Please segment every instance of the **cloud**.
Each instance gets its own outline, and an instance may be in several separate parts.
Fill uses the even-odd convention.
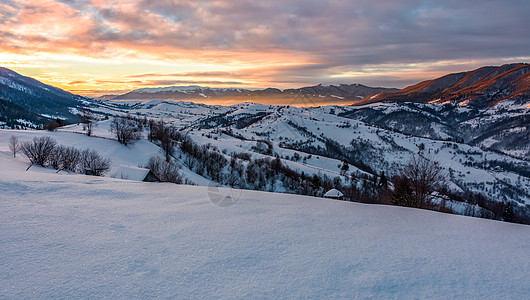
[[[173,73],[169,74],[161,73],[151,73],[135,74],[127,75],[127,77],[133,78],[156,77],[220,77],[224,76],[235,77],[240,77],[244,76],[243,74],[233,73],[234,72],[216,71],[211,71],[207,72],[195,72]]]
[[[214,1],[162,0],[158,1],[48,0],[8,0],[0,4],[0,50],[6,54],[33,56],[45,53],[61,56],[78,56],[102,61],[100,72],[105,73],[107,69],[104,61],[152,65],[153,71],[145,73],[145,77],[164,76],[168,82],[200,82],[199,78],[211,78],[203,81],[218,84],[229,83],[254,86],[281,85],[345,81],[376,82],[378,78],[387,85],[402,86],[429,75],[441,75],[443,71],[477,67],[481,64],[505,62],[507,58],[528,57],[530,18],[530,2],[526,0],[512,0],[509,4],[501,0],[436,1],[432,0],[284,0],[256,1],[248,0]],[[156,64],[173,65],[179,70],[162,74]],[[452,63],[454,67],[440,66],[439,62]],[[140,77],[142,74],[121,74]],[[398,75],[400,67],[406,74]]]

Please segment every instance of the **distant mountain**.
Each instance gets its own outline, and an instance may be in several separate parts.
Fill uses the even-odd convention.
[[[295,89],[290,89],[282,90],[274,88],[269,88],[261,90],[252,90],[236,88],[212,88],[193,85],[189,86],[174,86],[159,88],[144,88],[132,91],[131,92],[113,97],[106,96],[103,100],[188,100],[217,99],[229,99],[237,103],[244,102],[257,102],[272,101],[271,104],[290,103],[297,104],[302,103],[309,104],[314,103],[318,105],[327,102],[332,103],[359,100],[375,93],[383,93],[397,91],[397,89],[368,87],[360,84],[342,84],[337,86],[333,85],[326,86],[320,85]]]
[[[367,97],[360,101],[355,102],[354,105],[358,105],[376,102],[387,101],[426,103],[449,103],[479,107],[487,107],[509,99],[522,103],[526,103],[530,101],[530,65],[525,63],[518,63],[516,64],[508,64],[498,67],[489,66],[480,68],[472,71],[450,74],[444,76],[433,80],[424,81],[395,92],[379,94]]]
[[[333,85],[326,86],[320,85],[309,87],[305,87],[297,89],[288,89],[283,91],[283,93],[288,94],[297,94],[313,96],[314,95],[320,95],[331,96],[335,98],[353,99],[358,98],[365,97],[371,95],[375,93],[384,93],[388,92],[397,91],[397,89],[391,88],[374,87],[370,87],[360,84],[341,84],[337,86]]]
[[[120,95],[118,94],[105,94],[107,95],[103,95],[96,97],[96,99],[103,100],[111,100]]]
[[[23,76],[9,69],[0,67],[0,99],[11,102],[18,107],[17,111],[24,110],[29,113],[51,118],[61,118],[70,121],[74,121],[79,120],[75,114],[75,110],[81,103],[84,98],[70,93],[55,87],[43,83],[29,77]]]
[[[234,96],[250,92],[250,90],[233,88],[213,88],[192,85],[188,86],[173,86],[158,88],[145,88],[139,89],[120,95],[110,98],[113,100],[188,100],[210,98],[222,96]]]

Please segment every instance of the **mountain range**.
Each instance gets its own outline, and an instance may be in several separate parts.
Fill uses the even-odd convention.
[[[218,100],[230,104],[246,102],[255,102],[275,104],[281,104],[290,103],[294,105],[309,106],[315,106],[328,104],[359,105],[383,101],[400,102],[433,103],[439,104],[450,103],[462,105],[471,105],[475,107],[487,107],[506,100],[514,100],[520,103],[527,103],[530,96],[530,65],[525,63],[515,63],[498,66],[486,66],[471,71],[449,74],[436,79],[428,80],[400,89],[377,87],[370,87],[359,84],[322,85],[282,90],[275,88],[269,88],[261,90],[252,90],[236,88],[212,88],[193,85],[187,86],[174,86],[158,88],[142,88],[120,95],[107,95],[100,98],[106,100],[184,100],[191,101]]]
[[[391,92],[387,92],[367,97],[354,103],[357,105],[385,101],[411,102],[424,103],[436,103],[440,104],[449,103],[464,105],[471,105],[477,107],[484,107],[491,106],[505,100],[514,100],[520,103],[528,103],[530,98],[530,65],[525,63],[517,63],[503,65],[499,67],[491,66],[482,67],[472,71],[449,74],[436,79],[424,81],[397,91]]]
[[[253,90],[238,88],[213,88],[194,85],[137,89],[121,95],[106,95],[97,99],[102,100],[174,100],[217,102],[227,104],[235,104],[245,102],[254,102],[272,104],[288,104],[303,106],[315,106],[328,104],[357,105],[388,101],[444,104],[449,103],[484,108],[508,100],[513,100],[519,103],[526,104],[530,98],[530,65],[525,63],[515,63],[498,66],[487,66],[472,71],[449,74],[436,79],[428,80],[400,89],[367,86],[360,84],[320,85],[291,89],[268,88],[260,90]],[[30,114],[35,113],[43,117],[54,118],[58,117],[70,121],[76,121],[75,109],[88,99],[21,75],[6,68],[0,68],[0,101],[8,101],[17,106],[17,110]]]
[[[290,103],[294,105],[312,106],[339,103],[345,104],[362,99],[373,94],[394,92],[398,89],[375,87],[370,87],[359,84],[340,84],[327,86],[321,85],[291,89],[282,90],[275,88],[270,88],[259,90],[254,90],[235,88],[212,88],[193,85],[187,86],[173,86],[158,88],[142,88],[120,95],[106,95],[100,98],[104,100],[177,100],[196,101],[200,102],[206,100],[210,101],[214,100],[221,101],[225,103],[234,104],[245,102],[255,102],[275,104],[281,104]]]

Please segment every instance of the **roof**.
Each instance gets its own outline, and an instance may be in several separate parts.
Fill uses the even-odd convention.
[[[330,190],[324,194],[324,197],[342,197],[343,195],[343,193],[336,189],[332,189]]]
[[[110,177],[121,179],[133,180],[138,181],[143,181],[149,173],[151,171],[148,169],[143,168],[128,166],[120,166],[115,173]]]

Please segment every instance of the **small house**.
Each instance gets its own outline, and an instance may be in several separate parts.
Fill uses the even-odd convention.
[[[84,169],[84,174],[87,175],[94,175],[92,169],[92,168],[87,167],[85,168]]]
[[[160,182],[156,175],[155,175],[148,169],[136,167],[126,166],[120,166],[117,170],[112,177],[114,178],[130,180],[138,181],[151,182]]]
[[[343,193],[336,189],[332,189],[330,190],[324,194],[324,198],[335,199],[339,200],[343,200]]]

